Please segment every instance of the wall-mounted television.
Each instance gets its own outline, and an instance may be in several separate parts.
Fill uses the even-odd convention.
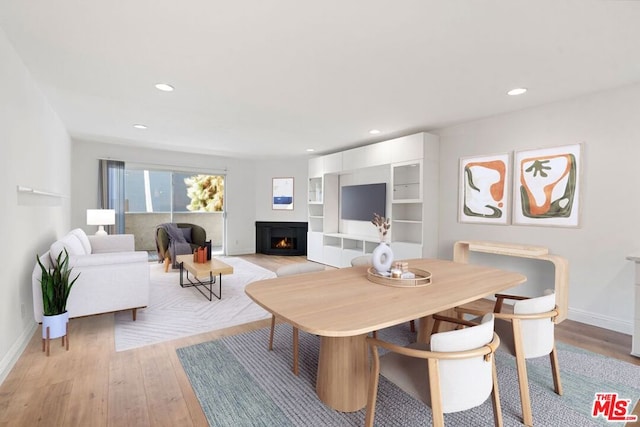
[[[373,183],[375,184],[351,185],[342,187],[341,208],[341,219],[346,220],[372,221],[374,212],[385,218],[386,196],[386,183]]]

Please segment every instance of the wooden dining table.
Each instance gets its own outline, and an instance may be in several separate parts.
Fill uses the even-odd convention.
[[[321,401],[333,409],[344,412],[352,412],[362,409],[366,404],[369,375],[369,361],[365,337],[371,332],[413,320],[419,319],[419,340],[426,341],[429,333],[426,329],[429,316],[488,296],[526,282],[526,277],[522,274],[489,267],[436,259],[414,259],[409,261],[409,269],[420,269],[431,273],[431,283],[425,286],[407,287],[397,287],[371,282],[367,276],[367,267],[353,267],[282,277],[254,282],[245,287],[246,294],[259,305],[282,320],[306,332],[320,336],[320,345],[316,387],[316,391]]]

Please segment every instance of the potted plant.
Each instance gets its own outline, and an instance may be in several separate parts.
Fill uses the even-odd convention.
[[[37,261],[40,266],[42,271],[41,284],[43,303],[42,339],[51,339],[65,336],[67,332],[68,314],[66,308],[67,301],[72,287],[78,278],[79,274],[71,280],[70,278],[72,270],[69,266],[69,256],[67,250],[64,248],[64,259],[62,251],[58,256],[56,261],[51,268],[48,269],[43,265],[38,256],[36,256]]]

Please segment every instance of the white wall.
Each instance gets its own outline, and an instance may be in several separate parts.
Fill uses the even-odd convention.
[[[105,158],[160,167],[165,165],[177,169],[208,171],[216,174],[226,169],[225,200],[227,216],[227,254],[232,255],[255,252],[255,170],[254,161],[205,155],[139,148],[88,141],[73,141],[73,155],[71,223],[72,228],[80,227],[91,233],[95,232],[95,227],[89,229],[86,225],[86,209],[98,207],[98,159]]]
[[[0,217],[3,243],[0,247],[0,257],[3,261],[3,267],[0,271],[0,372],[0,383],[4,379],[36,329],[32,305],[31,275],[35,264],[35,256],[47,250],[52,241],[66,232],[69,227],[70,163],[70,139],[60,120],[35,84],[0,28],[0,134],[2,145],[0,159],[0,197],[3,201]],[[17,185],[60,194],[67,197],[53,197],[22,194],[17,193]]]
[[[255,213],[257,221],[307,222],[307,203],[308,169],[308,157],[297,157],[279,161],[275,160],[260,160],[255,163]],[[278,177],[294,177],[294,209],[290,211],[278,210],[273,210],[271,201],[272,193],[272,179]]]
[[[640,248],[640,196],[638,175],[640,156],[640,84],[629,87],[595,94],[564,102],[451,127],[441,130],[440,165],[440,190],[439,257],[451,258],[453,242],[465,239],[501,241],[546,246],[551,252],[568,258],[570,266],[570,281],[569,318],[630,334],[633,315],[633,264],[624,257]],[[461,224],[457,222],[458,158],[465,156],[501,153],[524,149],[572,144],[584,142],[580,228],[559,228],[532,226]],[[476,261],[492,263],[523,271],[532,283],[525,286],[527,292],[539,292],[553,283],[552,269],[540,262],[511,259],[482,254],[474,257]]]

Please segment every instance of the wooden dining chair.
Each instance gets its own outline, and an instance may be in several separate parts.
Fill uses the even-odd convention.
[[[518,376],[520,400],[522,409],[523,423],[528,426],[533,426],[533,420],[527,373],[526,360],[549,355],[555,392],[559,395],[563,394],[554,334],[555,318],[558,314],[555,299],[555,293],[549,291],[546,295],[533,298],[521,296],[502,294],[495,294],[496,300],[494,307],[495,329],[502,341],[499,349],[515,357]],[[470,314],[479,315],[483,312],[459,306],[456,310],[459,314]],[[503,306],[504,300],[514,300],[513,313],[503,313]],[[434,314],[434,322],[433,331],[437,331],[438,324],[442,317]]]
[[[486,314],[480,324],[463,329],[433,334],[430,340],[430,345],[415,343],[408,347],[403,347],[371,337],[366,338],[372,357],[371,375],[369,384],[365,423],[367,427],[373,427],[379,380],[379,375],[383,375],[407,393],[429,405],[432,409],[433,427],[444,427],[444,413],[460,412],[481,405],[491,396],[492,400],[495,426],[502,426],[502,417],[499,396],[494,353],[500,342],[498,335],[494,333],[494,314]],[[379,347],[389,351],[380,357]]]
[[[307,261],[306,263],[299,263],[291,264],[279,267],[276,271],[276,276],[281,277],[320,271],[325,269],[324,265]],[[293,358],[292,370],[296,377],[299,373],[299,329],[292,325],[293,333]],[[276,317],[274,313],[272,315],[268,350],[273,351],[273,346],[275,329]]]

